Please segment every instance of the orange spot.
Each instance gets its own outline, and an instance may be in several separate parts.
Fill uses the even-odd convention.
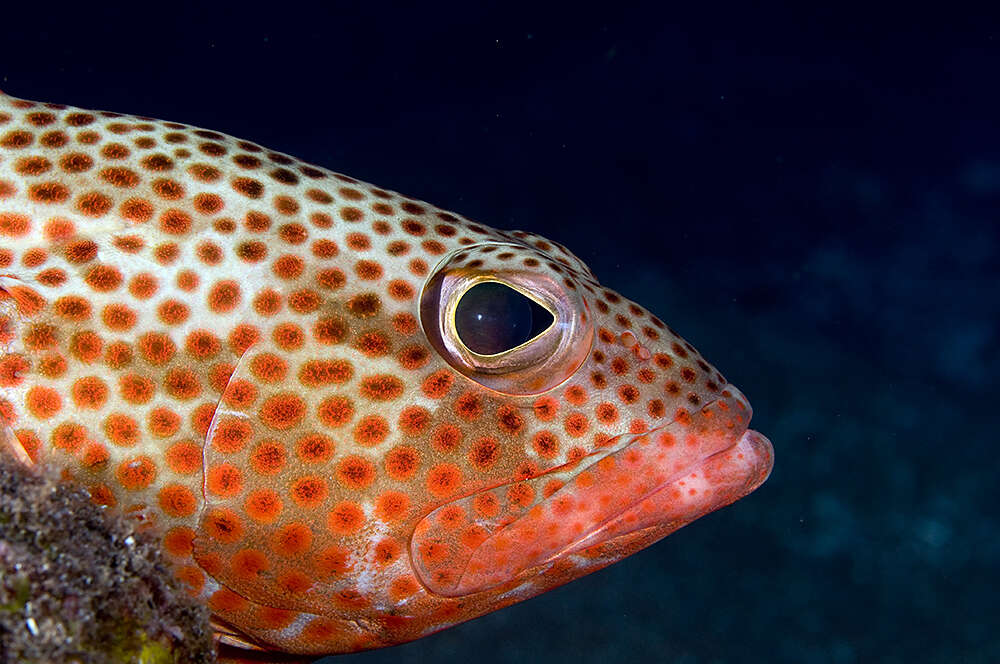
[[[336,505],[329,515],[327,523],[330,530],[336,534],[345,535],[349,535],[355,533],[363,525],[365,518],[362,508],[356,503],[348,501],[342,501]]]
[[[234,575],[244,581],[253,581],[257,580],[257,575],[269,569],[270,565],[268,557],[261,551],[253,549],[244,549],[234,554],[231,561],[231,567]]]
[[[179,474],[190,474],[201,468],[202,464],[202,452],[201,447],[190,441],[182,441],[175,444],[168,448],[165,454],[165,459],[168,466],[171,470]]]
[[[293,556],[302,554],[311,547],[313,536],[312,530],[304,523],[296,522],[283,527],[276,532],[271,541],[271,548],[281,556]]]
[[[301,637],[305,643],[332,643],[337,642],[345,636],[345,631],[338,623],[333,620],[324,618],[315,618],[302,630]]]
[[[499,500],[495,494],[491,492],[477,494],[473,500],[473,508],[477,514],[484,518],[492,518],[498,516],[500,509],[500,504]]]
[[[197,397],[201,392],[201,387],[196,373],[190,369],[182,368],[176,368],[168,371],[164,381],[165,391],[171,396],[179,400],[188,400]]]
[[[501,448],[497,440],[492,437],[482,437],[475,441],[470,448],[468,456],[470,463],[476,468],[481,471],[489,470],[499,459],[501,455]]]
[[[581,413],[575,412],[567,416],[564,422],[564,429],[566,433],[575,438],[583,436],[589,430],[589,421],[587,417]]]
[[[139,441],[140,429],[138,422],[130,416],[118,413],[115,413],[108,416],[105,421],[104,431],[107,438],[114,444],[121,447],[130,447],[134,445]]]
[[[327,398],[319,404],[317,414],[321,422],[330,427],[335,428],[344,425],[353,417],[354,409],[350,400],[345,397],[339,396],[333,396]]]
[[[0,214],[0,235],[11,237],[19,237],[25,235],[30,231],[31,225],[30,219],[27,215],[5,212]]]
[[[237,410],[242,410],[252,405],[257,399],[258,395],[258,391],[255,385],[249,381],[242,379],[234,379],[225,387],[225,391],[222,398],[224,403],[230,407]]]
[[[432,467],[428,473],[427,478],[427,488],[434,495],[438,497],[446,497],[455,491],[460,485],[462,480],[461,471],[456,464],[442,463]]]
[[[188,565],[181,568],[175,572],[176,577],[184,584],[188,586],[189,592],[192,596],[198,596],[203,588],[205,580],[204,572],[198,566]]]
[[[333,454],[335,448],[333,440],[326,436],[321,434],[309,434],[298,439],[295,444],[295,451],[300,460],[306,463],[315,464],[326,462]]]
[[[216,283],[209,291],[207,303],[210,309],[217,313],[227,313],[233,311],[238,305],[241,299],[241,294],[239,286],[234,280],[224,280]]]
[[[155,436],[161,438],[168,438],[176,434],[180,427],[181,423],[181,419],[178,414],[166,408],[154,408],[149,414],[147,420],[147,425],[150,432]]]
[[[163,333],[152,332],[143,335],[139,338],[138,345],[139,352],[146,361],[155,366],[160,366],[165,364],[172,359],[176,351],[176,346],[169,336]]]
[[[177,484],[172,484],[162,488],[158,494],[158,502],[161,508],[168,516],[179,517],[191,516],[195,511],[197,503],[193,492],[187,487]]]
[[[268,427],[277,430],[286,430],[294,427],[300,423],[306,412],[306,404],[301,398],[292,393],[283,393],[268,398],[262,405],[258,414],[260,420]]]
[[[103,345],[102,339],[95,333],[88,331],[84,331],[73,335],[70,341],[69,349],[72,355],[82,362],[89,364],[94,362],[100,358]]]
[[[559,450],[559,442],[557,437],[550,431],[544,430],[535,434],[532,441],[533,448],[538,455],[545,459],[551,459],[557,457]]]
[[[390,594],[393,599],[397,601],[403,600],[413,595],[419,590],[419,586],[416,580],[411,575],[394,578],[390,585]]]
[[[283,508],[283,504],[276,491],[269,489],[260,489],[252,492],[248,495],[244,503],[244,509],[247,515],[252,519],[260,523],[271,523],[279,516]]]
[[[343,574],[350,569],[349,561],[351,553],[348,548],[340,546],[330,546],[317,553],[314,557],[314,568],[321,576],[326,577]]]
[[[300,507],[304,509],[312,509],[322,504],[325,500],[329,492],[326,481],[317,476],[305,476],[294,481],[290,487],[290,494],[294,502]]]
[[[232,351],[238,355],[241,355],[252,346],[257,343],[260,337],[260,330],[254,326],[247,324],[236,325],[231,332],[228,338],[229,345]]]
[[[62,400],[58,392],[52,388],[41,386],[34,386],[28,390],[25,400],[28,411],[37,419],[47,419],[57,413],[62,407]]]
[[[339,482],[347,488],[359,490],[367,488],[374,481],[376,472],[374,464],[367,459],[358,455],[350,455],[341,460],[336,469],[336,476]]]
[[[107,328],[114,331],[126,331],[134,327],[137,321],[137,314],[134,310],[127,306],[122,304],[112,304],[105,307],[102,312],[102,321]]]
[[[506,498],[509,504],[517,506],[521,508],[526,508],[531,505],[535,497],[535,489],[529,484],[521,482],[510,486],[507,491]]]
[[[139,490],[147,487],[156,479],[156,465],[150,457],[144,455],[124,460],[116,469],[116,477],[120,485],[127,490]]]
[[[288,363],[280,357],[272,353],[261,353],[252,358],[249,365],[251,371],[258,380],[268,383],[276,383],[284,380],[288,369]]]
[[[408,445],[402,445],[394,448],[386,454],[384,465],[387,473],[392,479],[403,481],[409,480],[416,472],[419,468],[420,462],[420,457],[416,448]]]
[[[30,325],[24,337],[24,343],[27,349],[32,350],[42,350],[54,347],[58,344],[58,335],[55,327],[51,325],[42,323]]]
[[[257,473],[263,475],[273,475],[281,471],[285,464],[287,455],[285,447],[278,442],[267,440],[258,445],[248,458],[252,469]]]
[[[463,432],[456,425],[444,424],[435,429],[431,439],[432,446],[440,452],[445,453],[451,452],[461,445],[463,438]]]
[[[557,415],[559,406],[558,401],[551,397],[541,397],[534,402],[533,409],[536,417],[542,421],[551,421]]]
[[[392,538],[387,537],[379,541],[376,545],[374,551],[374,555],[375,563],[384,566],[390,564],[396,560],[402,552],[402,548],[398,541]]]
[[[52,431],[51,437],[51,441],[54,448],[63,450],[69,453],[74,453],[82,447],[84,443],[88,441],[88,431],[83,426],[73,422],[63,422]]]
[[[132,404],[137,405],[146,403],[151,399],[155,392],[155,385],[150,379],[136,374],[127,374],[121,378],[119,382],[120,394],[123,399]]]
[[[174,299],[169,299],[160,303],[157,308],[157,315],[159,320],[165,325],[177,325],[186,321],[190,314],[190,308],[181,301]]]
[[[341,384],[349,380],[353,374],[353,369],[350,363],[344,360],[311,360],[304,363],[298,373],[298,380],[307,387],[316,387],[328,384]]]
[[[369,447],[377,445],[386,439],[389,433],[389,425],[385,418],[379,415],[366,415],[359,420],[354,427],[353,434],[354,441],[361,446]]]
[[[222,419],[218,422],[212,436],[211,444],[213,449],[224,454],[232,454],[242,449],[249,441],[253,433],[251,425],[244,419],[230,416]]]
[[[317,320],[313,328],[313,335],[317,342],[326,345],[330,345],[339,343],[343,341],[347,334],[348,329],[346,324],[342,319],[334,317],[324,317]]]
[[[292,323],[284,323],[277,326],[272,333],[272,337],[276,345],[280,348],[287,351],[297,350],[302,347],[305,341],[305,332],[300,326]]]
[[[280,630],[289,626],[300,614],[299,612],[272,607],[264,606],[258,608],[257,615],[258,621],[261,627],[265,629]]]
[[[457,414],[464,419],[470,421],[477,419],[482,413],[483,409],[481,400],[478,394],[473,392],[466,392],[459,397],[455,404],[455,409]]]
[[[243,490],[243,476],[241,471],[235,466],[231,464],[218,464],[209,468],[206,476],[207,482],[207,490],[211,493],[222,497],[229,498],[237,495]]]
[[[207,535],[212,538],[224,543],[235,543],[243,537],[244,527],[241,519],[233,510],[225,508],[216,508],[211,510],[206,514],[204,522],[204,529]]]
[[[196,535],[193,529],[183,526],[177,526],[167,531],[163,538],[163,545],[167,552],[174,556],[182,557],[190,555],[193,549],[193,541]]]
[[[395,491],[388,491],[378,497],[376,505],[376,515],[381,519],[388,522],[396,522],[405,518],[409,511],[410,505],[410,501],[409,497],[406,493]]]
[[[0,387],[13,387],[22,383],[25,378],[24,374],[30,370],[30,365],[23,355],[14,355],[13,354],[0,359]]]
[[[363,378],[361,382],[360,389],[361,395],[366,398],[375,401],[388,401],[393,400],[401,396],[404,389],[404,385],[403,381],[396,377],[391,375],[376,375]]]
[[[231,590],[224,587],[216,591],[209,597],[208,605],[214,612],[236,612],[243,611],[249,608],[250,604],[246,599]]]

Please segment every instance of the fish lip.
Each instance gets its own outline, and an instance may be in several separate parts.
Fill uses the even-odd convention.
[[[696,458],[681,468],[667,475],[648,490],[643,492],[619,511],[610,515],[560,551],[549,558],[549,563],[563,556],[595,546],[602,545],[629,537],[637,532],[667,527],[661,536],[666,536],[678,528],[743,497],[757,488],[769,477],[773,464],[773,446],[764,434],[749,428],[749,418],[746,425],[730,438],[731,444]],[[653,499],[659,494],[670,489],[674,483],[699,469],[705,468],[713,459],[722,458],[744,443],[750,444],[762,461],[754,467],[757,471],[746,474],[746,482],[736,491],[737,497],[733,500],[716,505],[705,511],[699,511],[691,518],[675,526],[670,516],[665,514],[654,523],[639,525],[608,537],[601,537],[601,533],[611,524],[644,502]],[[615,447],[601,458],[627,449],[638,444],[673,424],[677,419],[645,432],[633,435],[623,444]]]

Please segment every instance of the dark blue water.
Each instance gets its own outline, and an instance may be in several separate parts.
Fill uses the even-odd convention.
[[[998,474],[996,377],[1000,368],[1000,21],[997,16],[935,11],[775,9],[759,13],[718,6],[703,13],[616,1],[609,6],[555,10],[508,3],[487,9],[475,2],[439,10],[400,10],[384,4],[314,11],[288,6],[241,5],[228,10],[80,3],[74,11],[25,6],[23,15],[4,8],[0,44],[0,88],[17,96],[178,120],[238,135],[501,227],[530,229],[570,245],[606,284],[645,304],[683,334],[748,395],[756,410],[754,422],[776,445],[775,473],[757,493],[615,566],[536,599],[406,646],[337,659],[337,663],[606,661],[733,662],[1000,662]]]

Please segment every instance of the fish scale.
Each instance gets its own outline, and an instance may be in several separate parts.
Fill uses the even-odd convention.
[[[620,559],[759,486],[772,468],[771,443],[747,426],[752,412],[744,396],[659,318],[599,284],[588,267],[566,248],[532,233],[499,230],[236,138],[176,123],[0,96],[0,420],[7,449],[26,463],[54,462],[89,489],[94,501],[131,513],[159,537],[178,577],[211,607],[221,642],[247,647],[317,654],[367,649],[407,641],[540,593]],[[456,303],[482,282],[498,282],[550,311],[555,322],[539,335],[497,355],[479,355],[466,348],[454,317]]]

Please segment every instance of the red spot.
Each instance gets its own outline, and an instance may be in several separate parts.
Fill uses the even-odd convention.
[[[305,476],[294,481],[290,487],[290,494],[294,502],[300,507],[304,509],[312,509],[317,507],[323,503],[328,495],[329,491],[326,481],[318,476]]]
[[[366,415],[359,420],[355,425],[353,433],[353,437],[355,442],[362,446],[369,447],[377,445],[385,440],[389,433],[389,425],[385,418],[379,415]]]
[[[394,448],[386,454],[384,465],[387,473],[392,479],[403,481],[409,480],[415,474],[419,467],[420,461],[419,453],[414,447],[407,445],[401,445]]]
[[[168,516],[179,517],[185,517],[194,514],[197,504],[196,499],[192,491],[188,488],[182,485],[176,484],[172,484],[162,488],[158,494],[158,502],[161,508]]]
[[[329,427],[334,428],[341,426],[350,421],[354,413],[353,405],[350,400],[345,397],[339,396],[333,396],[326,399],[320,403],[317,410],[317,414],[321,422]]]
[[[335,447],[333,440],[325,435],[319,434],[310,434],[298,439],[295,444],[296,455],[305,463],[314,464],[324,463],[330,459],[334,453]]]
[[[383,520],[389,522],[397,522],[405,518],[409,511],[410,505],[410,500],[408,495],[404,493],[396,491],[388,491],[379,496],[376,506],[376,514]]]
[[[491,437],[482,437],[475,441],[470,448],[468,457],[471,464],[480,471],[485,471],[492,467],[499,459],[501,455],[501,447],[495,438]]]
[[[181,419],[179,415],[167,408],[162,407],[160,408],[155,408],[148,414],[147,423],[149,430],[155,437],[162,438],[169,438],[176,434],[180,427],[181,423]]]
[[[306,404],[300,397],[291,393],[284,393],[268,398],[261,407],[259,413],[259,419],[267,426],[276,430],[286,430],[292,428],[300,423],[306,412]]]
[[[462,479],[461,471],[455,464],[445,463],[440,463],[430,469],[427,476],[427,487],[430,492],[437,497],[445,497],[453,493],[460,486]]]
[[[285,464],[287,456],[287,452],[284,446],[277,442],[270,440],[266,440],[259,444],[251,454],[249,460],[252,469],[257,473],[263,475],[274,475],[281,471]]]
[[[349,501],[342,501],[336,505],[329,515],[327,523],[330,530],[336,534],[345,535],[349,535],[358,531],[365,521],[364,513],[361,507],[356,503]]]
[[[208,492],[224,498],[230,498],[235,496],[242,492],[243,486],[243,477],[242,473],[236,466],[229,464],[219,464],[209,468],[206,477],[206,484]]]
[[[244,503],[244,509],[247,515],[252,519],[260,523],[271,523],[279,516],[283,508],[283,504],[277,492],[271,489],[261,489],[252,492],[248,495]]]
[[[207,536],[224,543],[235,543],[243,537],[244,529],[243,522],[234,510],[223,508],[214,508],[207,513],[204,520],[204,530]]]
[[[336,469],[336,476],[339,482],[347,488],[359,490],[367,488],[375,480],[375,465],[367,459],[358,455],[350,455],[341,460]]]
[[[276,532],[271,541],[271,548],[281,556],[295,556],[300,555],[309,550],[312,545],[313,535],[312,530],[304,523],[297,522],[286,525]]]
[[[209,291],[207,304],[211,310],[217,313],[227,313],[233,311],[238,305],[241,299],[241,295],[239,286],[235,281],[229,280],[223,280],[215,284]]]
[[[117,467],[116,477],[120,485],[127,490],[139,490],[148,487],[156,479],[156,465],[149,456],[139,456],[124,461]]]
[[[104,429],[106,437],[114,444],[121,447],[130,447],[136,444],[139,440],[141,431],[138,422],[133,418],[127,415],[119,413],[115,413],[108,416],[105,421],[105,425]]]
[[[202,467],[202,450],[200,446],[190,441],[183,441],[174,444],[168,448],[165,454],[165,460],[169,468],[176,473],[184,475],[193,473]]]

